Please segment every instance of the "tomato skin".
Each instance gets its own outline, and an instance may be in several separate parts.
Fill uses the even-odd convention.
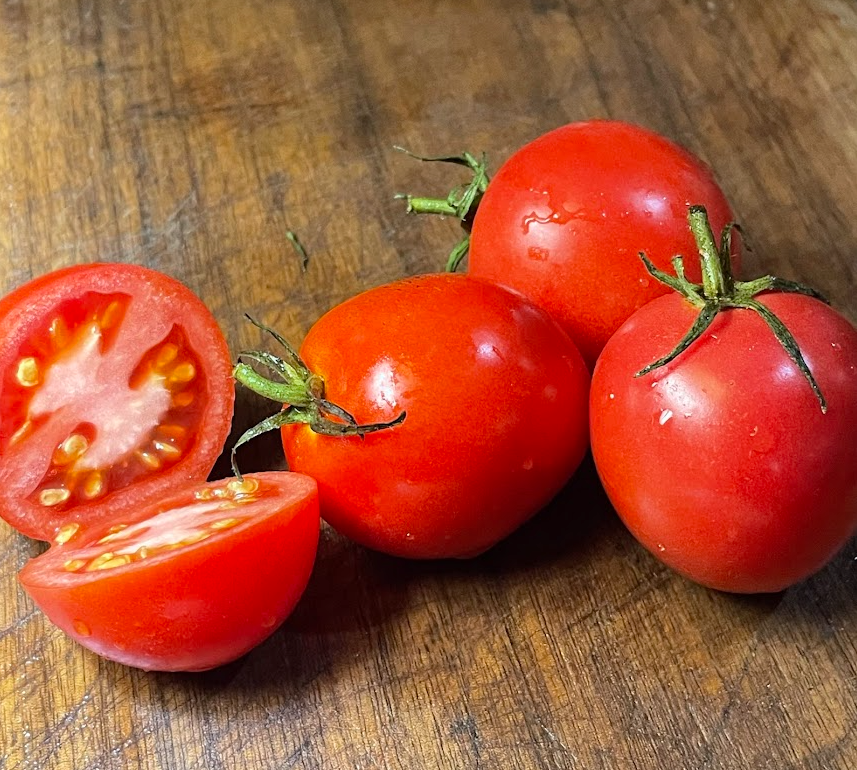
[[[608,338],[634,311],[668,290],[647,274],[638,255],[641,250],[660,268],[666,270],[675,254],[696,254],[696,246],[687,226],[687,205],[705,204],[716,233],[735,217],[709,169],[692,154],[652,131],[619,121],[595,120],[567,125],[539,137],[513,154],[491,180],[473,222],[469,260],[469,274],[515,289],[549,312],[563,327],[577,345],[591,369]],[[687,272],[692,281],[700,280],[699,265],[688,259]],[[733,265],[738,275],[739,251],[737,240],[733,250]]]
[[[29,562],[19,574],[19,581],[49,619],[80,644],[110,660],[147,670],[201,671],[238,659],[272,633],[291,612],[306,587],[315,557],[319,532],[318,494],[314,481],[298,474],[273,472],[245,475],[269,487],[252,522],[163,555],[118,568],[70,574],[62,566],[110,530],[107,526],[92,527],[65,545],[56,545]],[[223,481],[204,485],[197,484],[115,522],[141,521],[192,497],[193,490],[223,486]]]
[[[182,459],[139,481],[68,510],[40,506],[27,498],[42,476],[56,442],[46,437],[27,439],[12,447],[8,428],[0,432],[0,516],[25,535],[49,541],[63,524],[70,522],[92,523],[102,521],[166,494],[178,485],[206,479],[229,433],[233,407],[232,362],[226,341],[210,311],[189,288],[163,273],[130,264],[91,263],[57,270],[18,287],[0,300],[0,372],[9,372],[26,341],[47,327],[60,313],[57,309],[65,303],[73,303],[86,293],[121,294],[137,304],[133,320],[123,333],[124,346],[133,351],[135,345],[153,342],[146,334],[158,322],[167,330],[173,322],[180,326],[197,358],[199,391],[193,409],[199,413]],[[11,412],[20,408],[7,394],[8,381],[0,376],[0,401],[4,426]]]
[[[402,424],[361,438],[319,436],[304,425],[284,426],[281,434],[289,466],[318,480],[323,518],[342,534],[370,548],[398,556],[419,559],[474,556],[495,544],[549,502],[577,468],[588,446],[587,403],[589,375],[576,348],[555,322],[525,299],[502,288],[461,275],[444,274],[412,278],[365,292],[332,309],[312,327],[300,351],[309,368],[326,380],[326,398],[351,412],[362,423],[390,421],[406,410],[407,416]]]
[[[801,295],[769,293],[758,296],[790,329],[829,404],[824,415],[811,389],[763,321],[749,309],[722,312],[702,338],[667,366],[635,379],[634,373],[672,350],[699,312],[678,294],[659,298],[636,313],[608,342],[595,368],[591,394],[591,435],[594,460],[610,500],[633,535],[660,560],[691,579],[709,587],[742,594],[780,591],[819,570],[850,538],[857,525],[857,333],[846,319],[816,299]]]

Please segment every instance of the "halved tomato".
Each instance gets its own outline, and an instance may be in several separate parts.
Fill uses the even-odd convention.
[[[186,487],[163,500],[97,526],[68,524],[59,531],[59,543],[29,562],[19,574],[20,582],[49,619],[82,645],[111,660],[149,670],[188,671],[205,670],[234,660],[268,637],[291,612],[306,587],[315,558],[320,526],[317,485],[310,477],[295,473],[271,472]]]
[[[64,526],[97,523],[158,498],[186,483],[204,481],[228,436],[233,406],[230,351],[209,309],[187,287],[162,273],[128,264],[88,264],[60,270],[26,284],[0,300],[0,515],[24,534],[48,541]]]

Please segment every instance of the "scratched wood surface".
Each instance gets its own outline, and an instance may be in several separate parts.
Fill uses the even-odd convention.
[[[234,349],[259,341],[240,316],[247,309],[297,340],[323,311],[358,290],[439,266],[456,233],[453,223],[406,218],[393,192],[442,189],[449,171],[422,166],[390,150],[397,143],[427,153],[485,149],[496,165],[519,145],[554,126],[595,115],[639,121],[685,144],[712,164],[754,246],[748,265],[812,283],[857,321],[857,5],[851,0],[426,0],[415,4],[392,0],[0,0],[0,290],[59,266],[98,259],[141,263],[179,276],[210,304]],[[52,629],[17,586],[16,572],[41,547],[0,527],[0,770],[379,768],[568,768],[831,769],[857,766],[857,546],[852,544],[820,575],[778,597],[736,598],[701,589],[668,572],[636,546],[612,513],[588,464],[548,510],[492,552],[469,563],[411,564],[366,552],[325,531],[310,589],[292,618],[269,641],[236,664],[202,675],[147,674],[102,661]],[[267,408],[254,398],[238,395],[236,431],[258,420]],[[299,233],[312,257],[306,273],[284,236],[289,227]],[[247,463],[270,467],[280,462],[275,442],[262,442]]]

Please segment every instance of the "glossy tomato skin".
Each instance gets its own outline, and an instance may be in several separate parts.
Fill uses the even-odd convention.
[[[647,274],[638,255],[641,250],[662,270],[676,254],[696,254],[696,246],[687,225],[687,209],[692,203],[706,206],[715,233],[733,218],[730,207],[707,166],[689,152],[648,129],[617,121],[598,120],[569,124],[541,136],[513,154],[492,179],[475,215],[468,266],[471,274],[518,290],[551,314],[571,336],[591,368],[608,338],[634,311],[667,290]],[[688,259],[687,272],[692,280],[699,281],[699,265]],[[739,249],[736,238],[733,261],[737,274]]]
[[[762,320],[750,310],[729,310],[718,316],[706,334],[669,365],[637,379],[633,374],[670,351],[692,323],[697,311],[678,294],[659,298],[632,316],[605,347],[594,372],[591,396],[591,439],[595,463],[610,500],[634,536],[661,561],[703,585],[730,592],[752,593],[780,591],[820,569],[853,534],[857,522],[857,330],[845,319],[820,301],[796,294],[763,294],[758,297],[789,327],[830,405],[824,415],[812,391]]]
[[[198,671],[218,666],[240,657],[270,635],[291,612],[306,587],[315,557],[319,531],[318,494],[313,480],[295,473],[258,473],[243,478],[260,483],[259,500],[214,513],[215,519],[222,522],[234,516],[251,515],[251,519],[231,528],[217,530],[207,539],[118,567],[71,572],[65,567],[90,554],[91,545],[120,525],[145,521],[176,506],[199,503],[193,493],[224,488],[226,481],[188,487],[158,502],[112,522],[112,527],[84,527],[77,536],[30,561],[19,574],[20,582],[49,619],[83,646],[111,660],[147,670]],[[118,553],[121,541],[113,541],[100,547]],[[224,505],[228,501],[215,499],[210,505]],[[191,536],[185,527],[177,537]]]
[[[365,423],[390,421],[404,411],[408,414],[402,424],[361,438],[319,436],[303,425],[286,426],[281,433],[289,467],[318,480],[323,517],[340,532],[367,547],[398,556],[418,559],[474,556],[495,544],[548,503],[577,468],[588,445],[587,413],[588,373],[575,346],[549,316],[518,295],[460,274],[416,277],[364,292],[329,311],[311,329],[300,351],[304,362],[326,382],[326,397]]]
[[[12,291],[0,301],[0,516],[24,534],[49,541],[61,526],[70,522],[95,523],[153,500],[183,484],[206,479],[229,433],[233,407],[233,387],[230,354],[224,337],[210,311],[188,287],[162,273],[135,265],[99,263],[69,267],[40,277]],[[110,401],[111,377],[127,387],[144,357],[153,358],[165,340],[177,340],[180,355],[170,366],[183,364],[185,355],[192,357],[191,381],[182,384],[193,401],[178,418],[181,439],[154,434],[146,437],[146,444],[133,447],[120,460],[140,475],[129,484],[104,482],[104,492],[73,504],[41,505],[36,491],[52,467],[51,457],[57,447],[83,423],[91,425],[91,417],[126,420],[128,425],[139,424],[140,416],[133,400],[125,401],[125,412]],[[81,403],[87,402],[92,412],[81,419],[74,404],[61,404],[54,413],[18,441],[15,435],[27,416],[26,389],[18,388],[15,378],[18,363],[32,356],[42,366],[42,356],[62,357],[68,351],[50,350],[48,330],[58,318],[62,323],[77,315],[78,332],[87,322],[79,306],[95,297],[118,298],[123,310],[113,329],[104,331],[110,341],[100,341],[105,354],[64,379]],[[169,446],[161,455],[150,446],[153,440]],[[74,338],[74,330],[64,323],[62,336]],[[146,467],[134,450],[148,450]],[[86,474],[80,474],[77,490],[86,483]],[[108,478],[109,468],[94,469]],[[179,448],[178,460],[172,447]]]

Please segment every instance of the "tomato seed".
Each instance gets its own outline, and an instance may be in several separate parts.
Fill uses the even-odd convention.
[[[81,569],[86,563],[86,561],[82,559],[73,559],[65,562],[63,566],[66,571],[75,572]]]
[[[88,440],[82,434],[71,434],[55,451],[53,457],[53,461],[55,465],[65,465],[77,459],[86,452],[89,446]]]
[[[43,489],[39,495],[39,500],[42,505],[50,507],[55,506],[67,501],[69,498],[71,493],[68,489],[60,488]]]
[[[161,466],[161,461],[156,455],[145,451],[136,451],[135,455],[140,462],[150,470],[158,470]]]
[[[63,544],[69,541],[79,529],[79,523],[71,522],[61,527],[56,534],[55,541],[56,544]]]
[[[155,361],[155,368],[162,369],[174,361],[178,354],[179,349],[178,346],[172,343],[165,343],[160,349],[157,354]]]
[[[184,362],[175,367],[168,378],[168,384],[179,383],[187,383],[193,380],[196,375],[196,370],[194,365],[190,362]]]
[[[179,440],[186,436],[187,430],[184,426],[173,424],[167,424],[163,425],[159,425],[157,429],[160,433],[168,438]]]
[[[101,538],[98,542],[98,544],[103,544],[120,538],[121,534],[128,526],[127,524],[119,524],[112,527],[108,530],[108,534]]]
[[[234,494],[251,494],[257,491],[259,487],[259,482],[255,479],[246,478],[244,479],[233,479],[227,483],[227,489]]]
[[[33,425],[30,420],[26,420],[15,432],[10,439],[10,446],[15,444],[31,432]]]
[[[86,569],[87,572],[100,569],[102,565],[114,559],[115,555],[114,553],[108,551],[91,560]]]
[[[33,387],[39,384],[40,380],[40,373],[38,363],[34,357],[25,357],[19,361],[16,372],[16,379],[19,384],[24,387]]]
[[[63,348],[68,344],[69,338],[69,333],[68,328],[65,322],[61,317],[56,317],[51,323],[49,329],[49,333],[53,347],[56,350]]]
[[[228,529],[233,527],[240,523],[240,519],[234,518],[227,518],[215,522],[209,525],[210,529],[215,531]]]
[[[104,490],[104,482],[102,474],[98,471],[94,471],[87,476],[83,486],[83,492],[84,496],[90,499],[100,496]]]
[[[173,401],[174,404],[179,407],[186,407],[193,403],[194,399],[194,394],[190,392],[186,391],[185,392],[179,393],[174,396]]]
[[[154,440],[153,445],[156,451],[168,458],[175,459],[181,455],[181,450],[174,445],[156,440]]]
[[[113,300],[107,307],[101,315],[100,324],[101,328],[107,329],[115,325],[121,315],[122,307],[119,301]]]
[[[91,567],[90,569],[104,570],[126,565],[131,562],[131,557],[128,555],[119,555],[109,560],[99,564],[97,567]]]
[[[90,628],[86,623],[81,620],[73,620],[73,627],[75,632],[82,636],[86,637],[90,636],[92,632]]]

